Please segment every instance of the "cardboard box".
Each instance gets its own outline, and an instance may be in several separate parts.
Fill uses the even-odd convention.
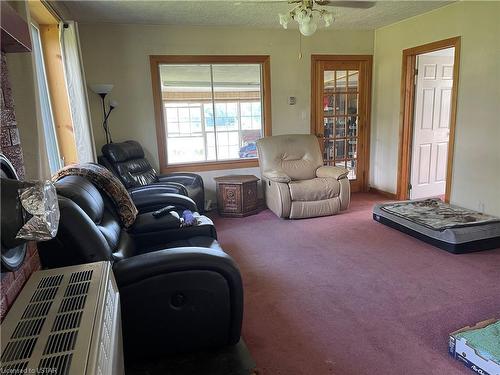
[[[485,358],[473,348],[469,346],[465,338],[457,338],[456,335],[462,332],[483,328],[498,321],[498,319],[490,319],[478,323],[471,327],[465,327],[450,334],[449,341],[449,354],[454,358],[460,361],[465,365],[478,374],[483,375],[500,375],[500,359],[497,361]]]

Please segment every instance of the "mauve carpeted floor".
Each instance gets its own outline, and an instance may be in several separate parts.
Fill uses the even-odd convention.
[[[500,249],[462,255],[451,254],[373,221],[371,211],[373,204],[384,199],[372,194],[353,194],[352,204],[347,212],[331,217],[291,221],[279,219],[267,210],[244,219],[214,217],[219,239],[224,249],[235,258],[241,269],[245,290],[245,310],[243,336],[261,374],[267,375],[334,374],[342,375],[437,374],[472,374],[470,370],[447,355],[448,334],[456,329],[492,317],[500,317]]]

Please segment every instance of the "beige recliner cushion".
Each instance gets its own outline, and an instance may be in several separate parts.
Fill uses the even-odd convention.
[[[340,192],[340,183],[335,178],[313,178],[313,179],[297,181],[291,181],[289,184],[290,193],[292,201],[318,201],[333,198],[338,196]]]
[[[257,145],[259,153],[259,162],[262,173],[264,174],[268,171],[277,171],[290,177],[291,180],[301,180],[312,179],[316,177],[316,170],[323,165],[323,161],[317,138],[313,135],[299,134],[293,135],[283,135],[264,138],[257,141]]]

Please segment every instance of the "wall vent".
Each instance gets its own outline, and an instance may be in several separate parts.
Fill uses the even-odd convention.
[[[52,301],[47,301],[49,302],[33,303],[27,305],[25,310],[22,316],[22,319],[26,319],[40,317],[45,317],[47,314],[52,304]]]
[[[82,295],[68,298],[64,298],[59,308],[59,312],[67,312],[84,309],[85,304],[86,300],[86,295]]]
[[[82,374],[123,374],[123,359],[121,353],[119,310],[119,297],[109,261],[90,264],[36,272],[31,277],[7,315],[1,327],[2,332],[0,373],[45,373],[65,375]]]
[[[38,336],[40,332],[45,321],[45,316],[40,318],[27,320],[20,320],[11,338],[23,338],[31,336]]]

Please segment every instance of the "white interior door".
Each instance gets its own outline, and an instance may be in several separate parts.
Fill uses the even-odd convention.
[[[450,114],[453,78],[453,56],[435,56],[431,54],[418,56],[417,66],[418,72],[416,79],[412,152],[410,198],[415,199],[445,195],[447,167],[447,161],[449,137]]]

